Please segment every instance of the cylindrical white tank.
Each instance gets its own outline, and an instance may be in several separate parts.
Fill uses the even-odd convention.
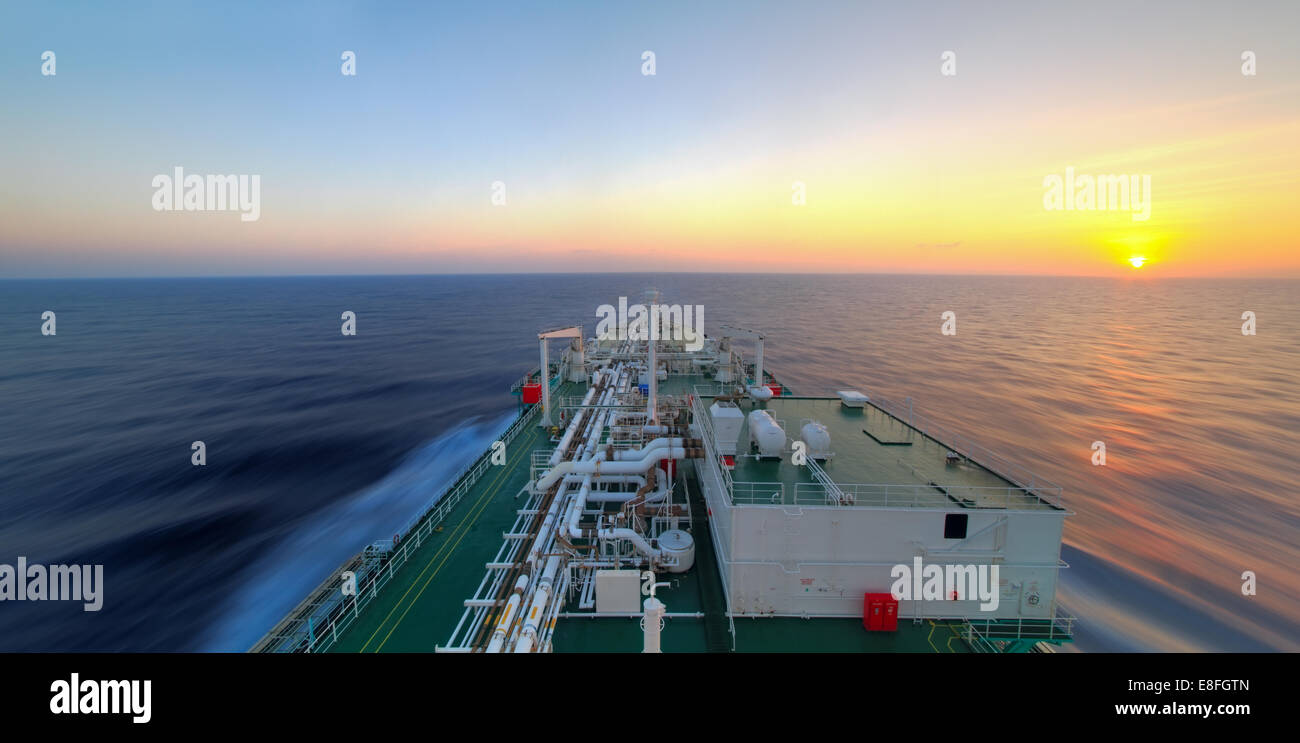
[[[693,537],[688,533],[682,530],[668,530],[660,534],[658,538],[658,547],[663,556],[676,558],[676,564],[667,568],[669,573],[682,573],[687,571],[693,566],[695,554],[695,547]]]
[[[831,443],[829,431],[825,425],[815,421],[811,421],[803,425],[801,429],[802,439],[806,446],[808,456],[815,459],[826,459],[831,452],[830,447]]]
[[[749,413],[748,421],[750,441],[758,446],[760,457],[782,457],[786,438],[784,432],[779,425],[766,410],[754,410]]]
[[[643,653],[661,653],[661,634],[664,624],[663,616],[666,612],[666,606],[654,596],[646,597],[643,605],[644,613],[641,624],[643,629]]]

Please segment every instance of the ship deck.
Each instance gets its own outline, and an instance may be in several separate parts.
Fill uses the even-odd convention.
[[[1058,507],[965,456],[948,461],[950,447],[869,403],[863,408],[845,407],[838,398],[777,397],[761,405],[781,424],[789,438],[798,440],[803,423],[811,420],[825,425],[830,435],[833,456],[819,463],[829,479],[853,497],[857,506],[928,508],[1000,508],[1048,510]],[[742,429],[733,473],[736,504],[784,504],[817,505],[826,503],[826,488],[819,484],[809,467],[792,464],[788,449],[781,459],[748,456],[749,426],[747,419]]]
[[[532,452],[550,450],[551,444],[544,429],[531,425],[511,443],[505,467],[486,473],[446,516],[437,530],[396,570],[391,581],[329,648],[331,652],[431,652],[448,640],[485,573],[485,564],[493,560],[522,503]],[[711,541],[701,540],[694,569],[683,575],[666,576],[671,585],[658,593],[670,612],[661,639],[665,652],[701,652],[733,649],[733,639],[728,630],[734,625],[734,650],[752,652],[971,652],[957,622],[903,620],[895,633],[864,631],[860,619],[737,618],[731,626],[722,609],[723,603]],[[552,644],[557,652],[637,652],[643,639],[638,618],[572,616],[559,619]],[[786,416],[819,417],[837,439],[849,435],[842,426],[873,425],[867,413],[866,423],[838,410],[839,401],[785,397],[766,404]],[[687,376],[662,386],[663,394],[685,394],[701,381]],[[868,474],[869,465],[852,464],[848,457],[827,467],[855,476]],[[555,392],[558,397],[582,395],[583,384],[565,384]],[[775,463],[757,462],[744,465],[757,478]]]
[[[485,573],[485,564],[494,558],[522,503],[517,497],[530,476],[530,454],[536,449],[550,449],[544,429],[531,425],[508,447],[506,464],[496,472],[489,470],[446,516],[441,525],[396,572],[392,580],[329,650],[333,652],[432,652],[440,644],[446,643],[464,610],[464,601],[474,594]]]
[[[543,431],[535,427],[514,442],[507,464],[499,474],[482,478],[445,519],[442,530],[429,538],[330,648],[330,652],[432,652],[447,641],[464,611],[464,600],[473,595],[483,577],[486,563],[494,558],[521,502],[517,497],[529,475],[528,460],[532,450],[550,450]],[[864,631],[860,619],[736,618],[734,650],[744,652],[971,652],[959,633],[960,623],[927,621],[919,623],[903,620],[895,633]],[[732,648],[729,638],[722,649],[710,642],[709,625],[728,622],[718,609],[723,601],[717,582],[701,571],[716,573],[716,560],[712,552],[701,551],[691,572],[661,578],[672,585],[657,592],[670,611],[661,639],[664,652],[700,652]],[[552,647],[558,652],[638,652],[643,640],[638,618],[581,617],[562,617],[557,624]]]

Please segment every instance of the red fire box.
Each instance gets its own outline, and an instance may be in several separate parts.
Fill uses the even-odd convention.
[[[541,401],[541,383],[527,383],[522,386],[522,402],[526,404],[535,404]]]
[[[898,603],[890,593],[866,593],[864,597],[864,605],[863,626],[869,631],[896,631]]]
[[[876,631],[880,629],[880,624],[883,617],[883,609],[880,594],[868,593],[864,595],[863,618],[863,625],[866,630],[871,631]]]
[[[893,632],[897,630],[898,608],[898,602],[891,594],[887,598],[883,600],[883,607],[884,611],[881,623],[880,631],[884,631]]]

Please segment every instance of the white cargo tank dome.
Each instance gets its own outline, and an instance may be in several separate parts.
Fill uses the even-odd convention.
[[[823,460],[832,457],[830,433],[825,425],[816,421],[809,421],[801,427],[802,440],[807,448],[807,455],[814,459]]]
[[[782,457],[786,439],[784,431],[777,422],[766,410],[754,410],[749,413],[748,419],[750,442],[758,447],[760,457]]]
[[[682,530],[666,530],[658,538],[658,547],[662,556],[673,558],[675,563],[666,567],[669,573],[683,573],[687,571],[693,566],[695,555],[695,547],[693,537],[688,533]]]

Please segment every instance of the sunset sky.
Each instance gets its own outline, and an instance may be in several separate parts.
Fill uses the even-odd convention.
[[[7,3],[0,19],[0,278],[25,277],[547,271],[769,271],[1300,277],[1300,3],[768,3],[750,2],[326,3],[175,3]],[[258,174],[261,181],[261,219],[244,223],[235,212],[154,211],[152,179],[178,166],[197,174]],[[1151,217],[1135,222],[1130,211],[1050,211],[1044,208],[1045,176],[1078,173],[1151,176]],[[342,51],[356,51],[356,77],[340,74]],[[956,53],[956,76],[941,75],[941,54]],[[41,75],[45,50],[57,54],[57,75]],[[491,204],[493,181],[506,183],[506,206]],[[806,206],[792,205],[792,183],[806,183]],[[1241,74],[1245,50],[1254,51],[1257,75]],[[641,74],[645,50],[655,52],[656,75]]]

